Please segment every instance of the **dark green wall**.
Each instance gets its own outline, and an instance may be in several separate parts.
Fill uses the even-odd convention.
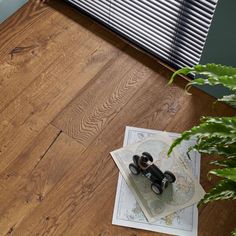
[[[216,63],[229,65],[236,66],[236,0],[219,0],[218,3],[210,29],[200,62],[203,63],[207,63],[212,62]]]
[[[232,66],[236,66],[236,0],[218,0],[218,4],[214,15],[205,46],[203,52],[200,62],[201,64],[212,63],[223,64]],[[224,88],[219,86],[214,88],[206,87],[202,89],[216,97],[218,97],[223,95],[229,92]]]

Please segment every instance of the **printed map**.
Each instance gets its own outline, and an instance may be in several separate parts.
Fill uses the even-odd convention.
[[[195,205],[179,210],[153,223],[148,222],[134,196],[130,190],[122,176],[120,174],[118,183],[116,200],[113,218],[113,224],[116,224],[130,227],[139,228],[160,232],[178,235],[197,235],[197,230],[198,216],[197,209]],[[199,180],[200,160],[200,155],[195,152],[190,153],[191,159],[188,158],[185,153],[189,146],[193,145],[193,140],[182,144],[179,151],[183,160],[183,165],[191,169],[196,178]],[[158,131],[128,127],[127,126],[125,134],[124,146],[130,144],[135,143],[141,140],[152,136],[158,134]],[[193,186],[187,183],[192,179],[178,173],[179,175],[177,179],[179,180],[178,187],[184,189],[187,198],[192,196],[194,189],[188,186]],[[172,204],[180,204],[183,199],[179,194],[178,196],[174,197],[175,201],[172,201]],[[168,133],[172,139],[177,138],[179,134]],[[159,149],[157,150],[149,150],[149,152],[157,153]],[[138,146],[137,150],[143,150],[143,146]],[[164,157],[166,154],[166,150],[162,150]],[[150,188],[150,183],[147,183],[148,191]],[[145,193],[145,184],[143,190]],[[147,145],[146,143],[141,145]]]

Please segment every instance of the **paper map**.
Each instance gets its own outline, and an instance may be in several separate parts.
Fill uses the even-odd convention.
[[[167,153],[172,141],[169,137],[166,132],[159,132],[159,134],[145,139],[137,143],[128,145],[124,147],[111,152],[111,154],[119,169],[122,175],[146,217],[149,222],[154,222],[162,217],[164,217],[200,201],[205,193],[203,189],[181,158],[180,154],[177,149],[174,149],[169,158]],[[129,169],[129,164],[133,162],[133,156],[136,154],[140,155],[144,152],[147,152],[151,154],[153,158],[153,163],[163,171],[170,171],[176,176],[176,180],[173,184],[169,184],[162,194],[158,195],[151,190],[151,183],[149,179],[141,174],[137,175],[133,175]]]
[[[197,227],[198,215],[196,206],[191,206],[180,210],[159,220],[154,223],[149,223],[146,219],[139,205],[136,201],[132,193],[124,180],[120,174],[118,182],[117,192],[114,211],[113,216],[113,224],[114,224],[143,229],[183,236],[188,235],[197,235]],[[200,159],[200,155],[194,151],[190,154],[192,158],[189,160],[185,153],[188,148],[194,141],[189,141],[182,144],[179,150],[183,158],[183,162],[187,167],[191,169],[193,173],[199,181]],[[151,137],[159,133],[159,131],[127,127],[125,134],[124,146],[130,144],[135,143],[145,138]],[[173,139],[178,137],[178,134],[168,133],[171,138]],[[186,190],[191,196],[191,189],[186,188]],[[177,202],[181,200],[180,197]]]

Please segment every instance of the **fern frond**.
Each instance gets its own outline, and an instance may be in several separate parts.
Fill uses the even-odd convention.
[[[217,165],[218,166],[231,168],[232,167],[236,168],[236,158],[234,157],[232,158],[228,158],[223,160],[213,161],[209,163],[215,165]]]
[[[184,140],[190,140],[188,139],[193,138],[197,139],[197,145],[194,147],[197,148],[199,144],[200,144],[199,148],[204,147],[205,151],[209,146],[209,153],[215,152],[213,151],[215,150],[210,151],[211,145],[211,143],[207,146],[207,140],[219,139],[224,140],[230,140],[231,143],[236,143],[236,117],[225,117],[219,118],[207,117],[203,117],[201,120],[202,123],[198,126],[195,126],[191,129],[182,133],[180,137],[173,142],[168,152],[168,156],[172,152],[173,148],[178,145]],[[201,144],[201,142],[206,142],[206,144]],[[222,150],[222,152],[224,148],[223,146]]]
[[[210,190],[210,192],[206,193],[204,197],[199,203],[198,205],[200,205],[208,203],[213,201],[220,200],[236,199],[236,183],[233,181],[227,179],[225,180],[221,180],[215,187]]]
[[[201,153],[208,154],[216,154],[225,157],[230,158],[234,157],[236,160],[236,142],[230,138],[214,137],[207,137],[199,140],[198,139],[196,144],[192,149]]]
[[[234,107],[236,107],[236,94],[232,94],[230,95],[226,95],[219,99],[217,100],[220,101],[225,102],[230,105]]]
[[[187,89],[193,85],[207,85],[205,84],[212,85],[218,85],[220,84],[226,87],[235,92],[236,92],[236,68],[233,67],[214,64],[207,64],[205,65],[197,65],[191,68],[190,67],[186,67],[179,70],[174,73],[171,78],[169,82],[169,84],[171,84],[176,76],[179,75],[186,75],[190,73],[192,73],[199,76],[200,77],[192,81],[187,85]]]
[[[225,168],[221,169],[214,169],[208,172],[211,174],[213,174],[220,177],[226,178],[232,181],[236,182],[236,168]]]
[[[231,233],[232,236],[236,236],[236,229],[234,229]]]
[[[236,116],[232,117],[224,117],[220,118],[208,117],[202,117],[200,125],[196,126],[189,130],[182,133],[181,136],[174,141],[168,151],[169,156],[172,150],[184,140],[188,140],[192,138],[196,139],[196,144],[189,149],[187,155],[192,149],[201,153],[214,154],[220,155],[223,159],[210,162],[212,164],[220,166],[225,168],[211,170],[209,173],[223,178],[215,187],[205,194],[204,198],[200,201],[199,205],[218,200],[236,199]],[[221,65],[211,64],[204,65],[197,65],[192,68],[188,67],[183,68],[175,72],[168,83],[171,84],[176,76],[177,75],[186,75],[190,73],[197,75],[197,78],[188,83],[186,87],[187,93],[191,86],[196,85],[222,85],[231,90],[233,94],[224,96],[218,100],[229,104],[234,107],[236,107],[236,68]],[[233,236],[236,236],[236,228],[232,233]]]

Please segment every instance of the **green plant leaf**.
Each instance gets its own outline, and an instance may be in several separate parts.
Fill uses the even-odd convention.
[[[199,203],[199,205],[205,204],[216,200],[223,200],[232,199],[236,199],[236,183],[233,181],[226,179],[227,180],[222,180],[213,188],[207,193],[206,193],[204,197]]]
[[[226,178],[228,179],[236,182],[236,168],[225,168],[221,169],[214,169],[208,172],[211,174],[217,175],[217,176],[221,177]]]
[[[168,83],[169,85],[173,83],[174,79],[177,75],[186,75],[190,73],[193,69],[190,67],[185,67],[183,68],[182,68],[176,71],[172,76]]]
[[[200,153],[215,154],[219,155],[223,158],[220,160],[209,162],[212,164],[224,167],[223,169],[212,169],[209,173],[223,178],[208,194],[207,192],[199,204],[204,204],[215,200],[236,199],[236,116],[232,117],[223,117],[219,118],[209,117],[203,117],[200,121],[200,125],[196,126],[189,130],[182,133],[180,137],[174,141],[168,151],[168,156],[172,152],[173,148],[178,145],[184,140],[188,140],[192,138],[196,140],[196,144],[188,150],[187,154],[192,150],[199,151]],[[204,65],[197,65],[192,68],[188,67],[183,68],[175,72],[168,83],[171,84],[177,75],[186,75],[190,73],[198,77],[196,79],[189,82],[186,87],[186,93],[194,85],[218,85],[220,84],[230,89],[233,94],[225,96],[218,100],[229,104],[234,107],[236,107],[236,68],[221,65],[211,64]],[[232,235],[236,236],[236,228],[232,233]]]
[[[171,84],[176,76],[179,75],[186,75],[190,73],[192,73],[199,76],[200,77],[190,82],[187,86],[187,91],[190,86],[195,85],[202,85],[206,84],[211,85],[216,85],[221,84],[226,87],[233,91],[236,91],[236,68],[233,67],[214,64],[207,64],[205,65],[197,65],[191,68],[189,67],[185,67],[175,72],[172,76],[169,82],[169,84]]]
[[[210,164],[212,164],[220,166],[229,168],[236,167],[236,159],[235,157],[233,158],[229,158],[224,160],[214,161],[210,162]]]
[[[236,142],[230,138],[220,137],[207,137],[205,138],[199,139],[197,143],[192,149],[201,153],[210,154],[215,154],[223,156],[228,158],[235,157],[236,159]]]
[[[209,74],[208,77],[204,78],[199,78],[192,80],[194,81],[189,82],[187,86],[187,91],[191,86],[196,85],[212,85],[210,86],[217,85],[223,85],[233,91],[236,91],[236,75],[230,76],[219,76],[211,77]],[[207,76],[207,74],[204,75]],[[202,73],[201,75],[203,75]]]
[[[182,133],[180,137],[173,142],[168,152],[168,156],[172,152],[173,148],[178,145],[184,140],[190,140],[188,139],[193,138],[197,139],[197,143],[196,147],[202,143],[200,142],[206,142],[209,140],[218,139],[225,140],[230,140],[230,142],[236,143],[236,117],[225,117],[217,118],[207,117],[203,117],[201,120],[202,123],[199,126],[195,126],[191,129]],[[214,153],[213,149],[210,153]],[[228,148],[227,146],[224,148]],[[209,147],[210,149],[210,144]],[[205,149],[206,151],[206,146]],[[222,150],[223,152],[223,147]]]
[[[232,236],[236,236],[236,229],[234,229],[231,233]]]
[[[230,95],[224,96],[221,98],[217,100],[220,101],[225,102],[234,107],[236,107],[236,94],[232,94]]]
[[[224,75],[231,76],[236,75],[236,69],[235,67],[227,66],[219,64],[207,64],[203,65],[197,64],[199,65],[194,66],[194,73],[203,73],[211,75],[220,76],[226,76]]]
[[[234,130],[236,127],[236,116],[234,117],[219,117],[221,118],[217,117],[218,118],[214,117],[202,117],[200,121],[203,122],[211,123],[216,124],[221,124],[228,128],[231,128],[232,129],[232,133],[236,133],[236,130]]]

